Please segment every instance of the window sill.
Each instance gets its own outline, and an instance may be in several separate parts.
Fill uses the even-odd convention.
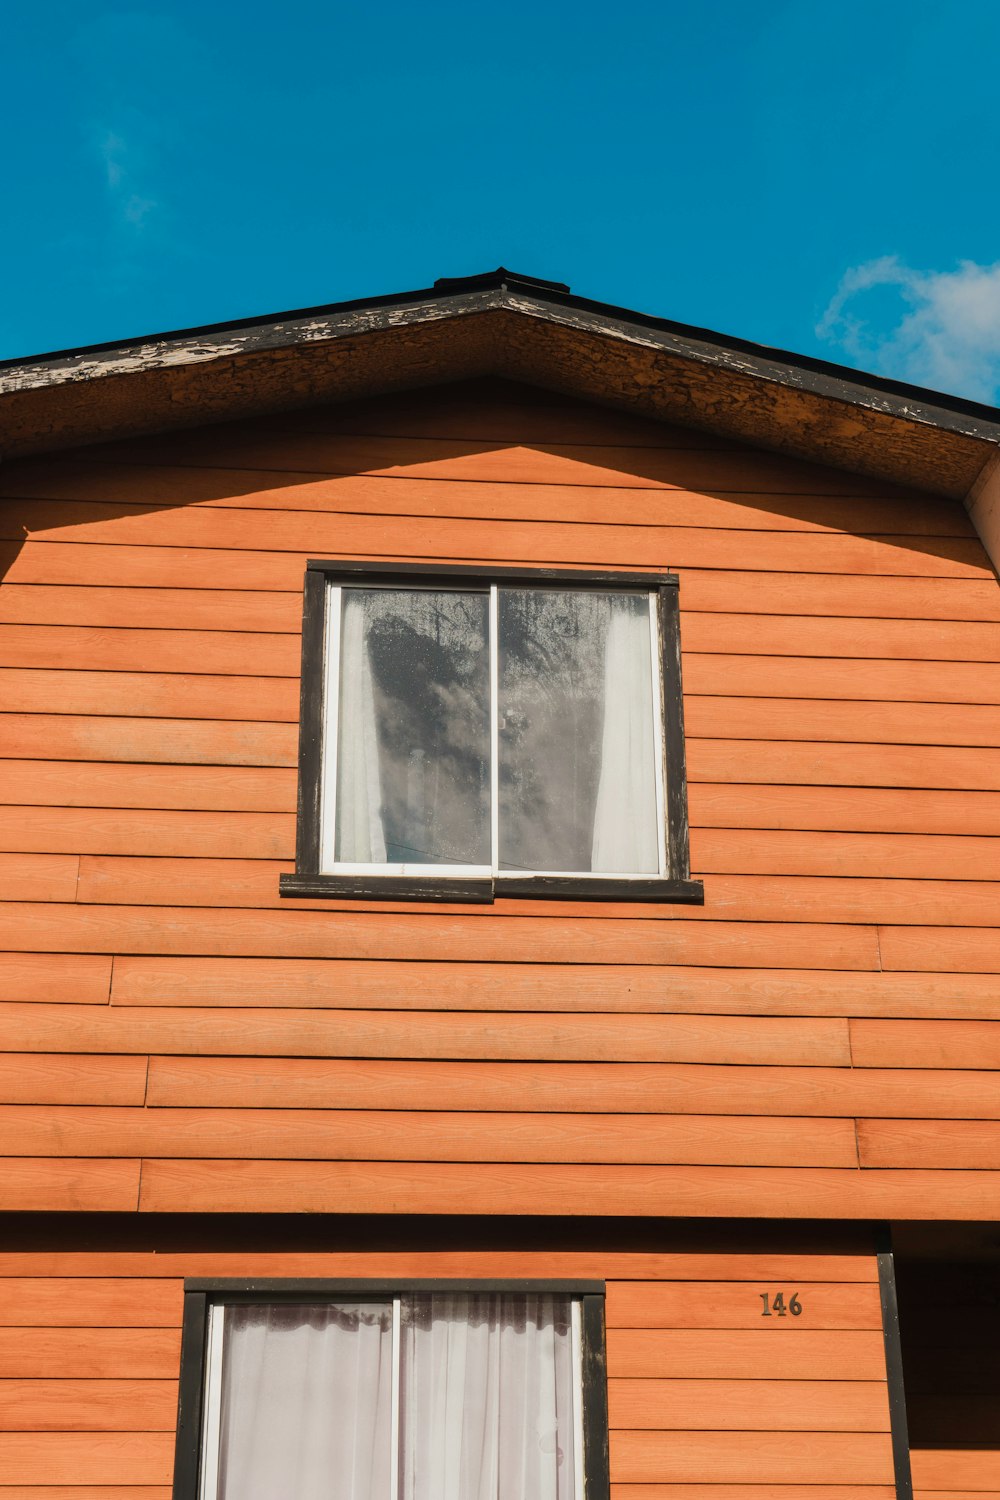
[[[676,879],[619,880],[612,877],[535,876],[498,879],[484,878],[436,877],[429,871],[426,876],[311,875],[287,874],[279,876],[279,895],[295,898],[351,898],[371,900],[489,904],[500,898],[610,901],[614,902],[704,905],[704,888],[701,881]]]

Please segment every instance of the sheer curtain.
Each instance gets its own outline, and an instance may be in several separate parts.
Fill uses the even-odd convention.
[[[217,1500],[389,1500],[391,1451],[392,1311],[390,1304],[236,1305],[226,1310]]]
[[[576,1491],[573,1396],[575,1380],[568,1298],[544,1294],[479,1295],[461,1294],[404,1300],[401,1372],[401,1461],[400,1500],[573,1500]]]
[[[612,596],[604,653],[604,713],[600,771],[594,821],[592,871],[612,873],[656,873],[659,868],[659,846],[656,807],[656,775],[653,721],[651,648],[648,597]]]
[[[365,634],[367,602],[363,591],[344,588],[342,595],[336,830],[336,858],[347,862],[386,863],[386,848],[382,817],[378,733],[371,666]]]

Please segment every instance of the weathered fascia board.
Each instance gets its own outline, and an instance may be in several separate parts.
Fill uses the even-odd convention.
[[[500,271],[435,289],[238,324],[230,324],[0,366],[0,456],[9,457],[496,374],[651,418],[684,424],[796,457],[963,500],[1000,444],[1000,411],[590,301]]]
[[[999,576],[1000,574],[1000,450],[990,456],[964,500],[970,518]]]

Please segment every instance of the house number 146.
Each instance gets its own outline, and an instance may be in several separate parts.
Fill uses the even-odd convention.
[[[782,1317],[789,1313],[794,1317],[798,1317],[803,1310],[797,1294],[793,1292],[789,1298],[786,1305],[785,1295],[782,1291],[772,1295],[771,1293],[764,1292],[759,1294],[763,1303],[763,1309],[762,1316],[767,1317],[774,1315]]]

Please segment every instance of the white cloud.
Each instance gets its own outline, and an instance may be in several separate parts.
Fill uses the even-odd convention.
[[[118,130],[102,128],[94,133],[94,146],[104,169],[106,189],[118,224],[135,233],[141,232],[159,208],[158,200],[140,189],[145,188],[150,174],[149,151],[135,146],[136,133],[142,134],[142,119],[133,119],[129,136]]]
[[[839,345],[853,359],[885,375],[986,402],[995,402],[1000,392],[1000,262],[987,266],[964,260],[952,271],[915,271],[889,255],[848,270],[815,331],[821,337]]]

